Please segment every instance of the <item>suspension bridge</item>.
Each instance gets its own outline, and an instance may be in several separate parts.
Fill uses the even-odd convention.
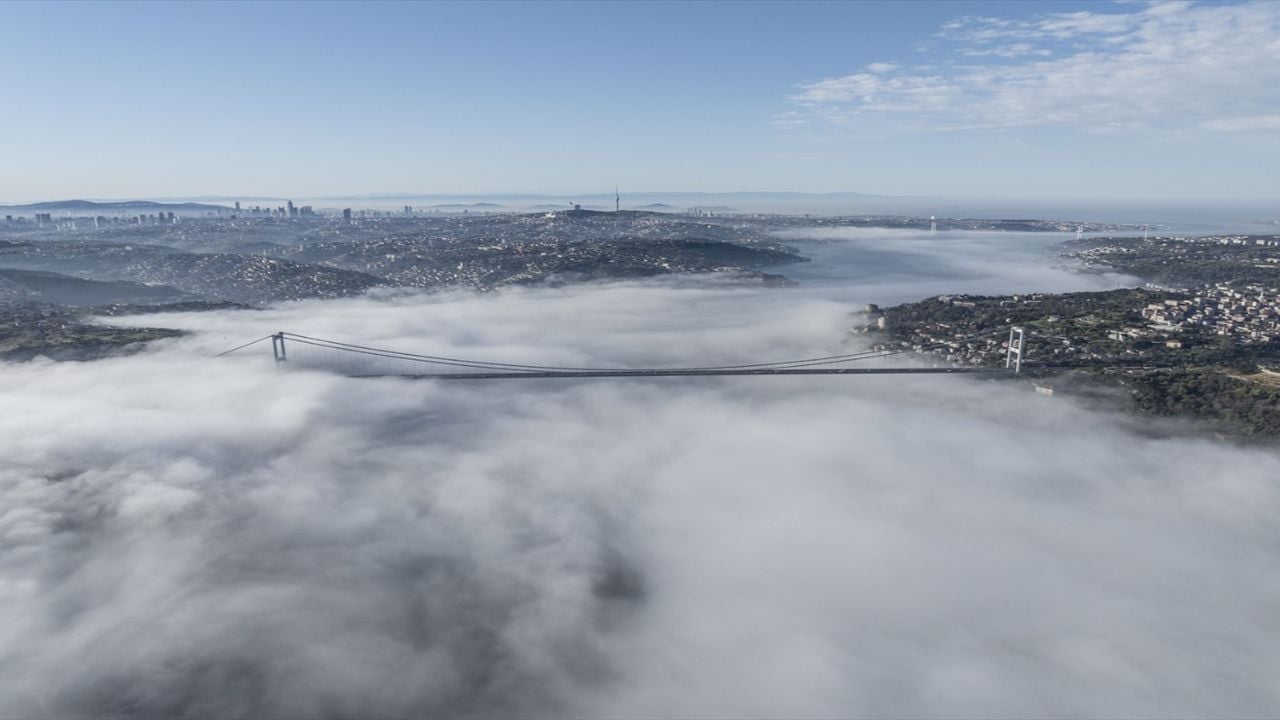
[[[642,378],[709,376],[857,375],[884,374],[1001,374],[1021,372],[1025,345],[1025,331],[1019,327],[1002,327],[927,346],[888,350],[871,350],[824,356],[743,364],[672,367],[586,367],[509,363],[406,352],[281,331],[238,346],[214,357],[223,357],[271,339],[273,356],[277,365],[329,370],[353,377],[397,377],[445,380],[491,380],[557,378]],[[865,363],[906,353],[919,353],[951,346],[955,343],[1001,335],[1009,333],[1005,349],[1005,366],[1000,368],[948,365],[925,367],[867,367]]]

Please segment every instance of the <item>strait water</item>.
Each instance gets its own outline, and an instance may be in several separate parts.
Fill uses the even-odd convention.
[[[799,284],[799,294],[839,302],[893,304],[913,301],[939,294],[1000,294],[1102,290],[1139,284],[1136,278],[1119,274],[1084,274],[1074,271],[1054,246],[1073,235],[1061,233],[954,232],[927,232],[849,228],[789,232],[781,237],[812,261],[776,269]]]

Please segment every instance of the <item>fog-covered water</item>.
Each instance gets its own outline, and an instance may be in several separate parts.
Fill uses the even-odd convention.
[[[285,303],[263,310],[143,316],[112,321],[185,327],[193,334],[103,362],[0,364],[0,716],[237,717],[1134,717],[1275,716],[1280,709],[1280,576],[1280,456],[1272,451],[1138,433],[1129,419],[1034,394],[1025,384],[937,376],[470,382],[357,379],[275,366],[265,343],[216,361],[211,354],[280,329],[410,351],[523,363],[664,365],[806,356],[850,347],[851,303],[890,302],[941,292],[1077,289],[1099,280],[1045,268],[1041,236],[887,235],[804,245],[816,261],[789,269],[802,285],[782,290],[701,277],[476,293],[381,293],[344,300]]]
[[[1080,274],[1069,269],[1054,246],[1074,235],[1057,233],[951,232],[929,232],[867,228],[820,228],[790,230],[777,234],[780,239],[792,243],[813,262],[784,268],[780,271],[803,284],[803,293],[834,300],[888,304],[910,302],[938,294],[1006,294],[1032,292],[1066,292],[1107,289],[1139,283],[1138,279],[1118,274]]]

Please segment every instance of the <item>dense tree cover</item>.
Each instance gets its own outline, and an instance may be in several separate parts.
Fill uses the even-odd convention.
[[[1280,437],[1280,388],[1210,370],[1181,370],[1146,374],[1124,379],[1134,392],[1135,407],[1142,412],[1164,416],[1190,416],[1213,421],[1231,433],[1254,437],[1261,436]]]
[[[922,345],[1016,324],[1028,329],[1028,359],[1033,369],[1037,364],[1078,367],[1075,379],[1060,388],[1072,395],[1087,375],[1105,387],[1123,383],[1133,392],[1133,409],[1146,414],[1194,417],[1210,421],[1225,433],[1258,437],[1280,437],[1280,387],[1232,377],[1257,373],[1259,365],[1280,368],[1280,341],[1243,345],[1235,338],[1217,334],[1208,328],[1189,326],[1174,334],[1146,333],[1147,322],[1139,313],[1145,305],[1184,297],[1176,293],[1138,289],[1125,289],[1103,292],[1006,296],[945,296],[885,309],[887,336],[901,343]],[[971,352],[972,358],[985,365],[1001,366],[1005,358],[997,343]],[[1114,332],[1136,328],[1143,332],[1116,339]],[[1181,347],[1167,347],[1166,339],[1177,339]],[[1146,367],[1144,372],[1121,368]]]
[[[1280,282],[1280,247],[1272,245],[1258,245],[1255,241],[1271,242],[1277,236],[1249,236],[1245,242],[1223,244],[1210,238],[1191,241],[1179,241],[1166,238],[1091,238],[1067,241],[1061,244],[1067,255],[1078,258],[1088,265],[1130,274],[1158,284],[1190,287],[1221,282],[1273,284]]]
[[[106,326],[86,321],[91,311],[38,303],[0,303],[0,361],[24,361],[42,357],[58,360],[84,361],[139,350],[146,341],[183,335],[182,331],[164,328],[131,328]]]
[[[892,330],[908,330],[917,325],[929,323],[946,323],[977,328],[996,327],[1013,323],[1026,323],[1044,322],[1053,316],[1062,320],[1085,319],[1090,325],[1115,326],[1128,322],[1141,323],[1140,309],[1147,304],[1186,297],[1176,293],[1137,289],[1120,289],[1112,291],[1012,296],[941,296],[889,308],[884,311]]]

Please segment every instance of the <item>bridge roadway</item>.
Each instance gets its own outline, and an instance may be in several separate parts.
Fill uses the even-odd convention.
[[[661,377],[827,375],[912,374],[1011,374],[1010,370],[1002,368],[968,367],[938,367],[934,368],[819,368],[773,369],[681,370],[652,370],[553,371],[433,373],[413,374],[347,374],[356,378],[396,377],[427,380],[479,380],[620,377]]]
[[[905,350],[859,352],[850,354],[746,365],[714,367],[609,369],[605,368],[577,368],[495,363],[455,358],[414,354],[318,338],[281,331],[219,354],[223,356],[271,338],[276,363],[287,362],[285,340],[334,352],[356,354],[385,359],[474,368],[464,372],[365,372],[348,370],[342,374],[355,378],[397,377],[426,380],[484,380],[578,378],[657,378],[662,377],[852,375],[968,374],[1011,375],[1026,370],[1033,374],[1070,367],[1059,365],[1023,366],[1021,362],[1022,329],[1013,327],[1010,336],[1011,353],[1004,368],[960,366],[910,367],[830,367],[836,363],[880,359],[909,352]],[[974,336],[993,334],[989,330]],[[1004,333],[1004,327],[994,331]]]
[[[1171,367],[1144,365],[1115,365],[1078,363],[1024,366],[1021,361],[1022,329],[1014,327],[1011,331],[1006,367],[886,367],[872,368],[828,367],[833,363],[878,359],[908,352],[904,350],[859,353],[754,365],[698,368],[642,368],[638,369],[556,368],[545,366],[515,365],[413,354],[316,338],[283,331],[254,340],[213,356],[223,357],[266,340],[272,340],[274,357],[278,365],[287,362],[285,339],[335,352],[353,353],[387,359],[478,368],[471,372],[411,373],[345,372],[346,376],[356,378],[396,377],[426,380],[494,380],[517,379],[735,376],[918,374],[1018,374],[1024,372],[1035,375],[1088,367],[1098,367],[1121,372],[1167,370]],[[984,332],[969,337],[977,337],[992,333]],[[819,369],[812,365],[829,365]],[[1004,327],[994,331],[1003,333]]]

